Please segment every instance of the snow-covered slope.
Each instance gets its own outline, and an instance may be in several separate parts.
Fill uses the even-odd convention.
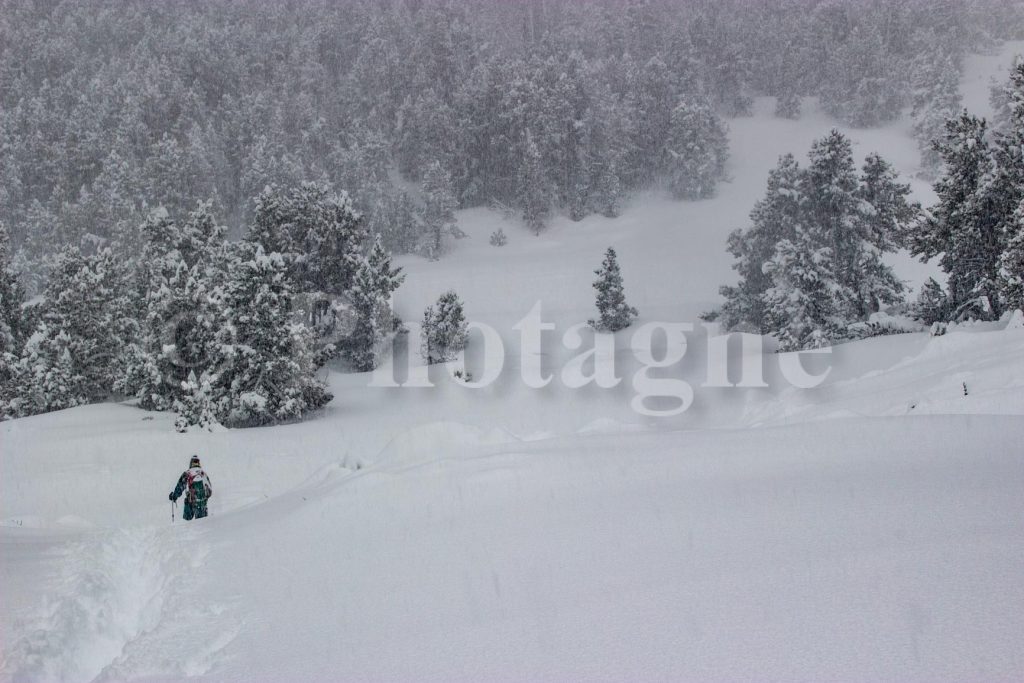
[[[330,374],[335,401],[302,425],[175,435],[171,417],[113,403],[0,423],[0,680],[578,680],[1020,680],[1024,668],[1024,331],[997,324],[957,329],[942,338],[912,333],[843,345],[811,364],[832,369],[821,387],[800,391],[779,379],[786,355],[764,354],[766,389],[704,388],[707,337],[698,327],[679,371],[695,389],[694,407],[674,419],[644,418],[631,411],[631,331],[618,335],[616,359],[623,384],[614,390],[526,389],[518,379],[520,348],[511,327],[540,299],[557,330],[545,365],[557,369],[575,354],[557,344],[562,332],[592,315],[591,272],[610,243],[619,250],[629,298],[641,309],[641,320],[695,321],[731,274],[724,236],[744,221],[779,153],[801,153],[833,124],[812,108],[797,122],[775,120],[763,100],[755,117],[732,122],[733,179],[714,201],[683,203],[640,196],[619,220],[558,221],[539,239],[508,221],[509,246],[490,248],[486,237],[502,219],[487,211],[463,212],[459,223],[470,236],[438,263],[410,259],[397,306],[410,319],[448,286],[463,294],[470,318],[493,325],[506,340],[504,380],[477,392],[442,378],[433,389],[368,389],[368,376]],[[173,524],[167,495],[193,452],[200,453],[214,485],[210,519]],[[916,168],[916,150],[903,125],[853,133],[859,156],[878,149],[908,175]],[[1018,44],[996,59],[971,59],[967,86],[1004,64]],[[932,270],[899,256],[902,276],[919,283]],[[927,186],[915,180],[915,192],[927,202]]]
[[[1024,497],[1024,405],[1024,330],[959,331],[938,339],[914,334],[853,344],[843,372],[810,402],[779,394],[739,419],[782,426],[672,431],[598,420],[572,434],[545,438],[439,420],[410,427],[356,468],[339,412],[299,426],[173,437],[169,418],[114,404],[66,411],[3,424],[0,574],[4,577],[3,670],[4,680],[69,680],[203,677],[213,680],[537,680],[596,679],[1010,680],[1024,672]],[[165,496],[192,450],[202,452],[216,490],[208,520],[172,524]],[[908,356],[895,362],[878,348],[896,340]]]

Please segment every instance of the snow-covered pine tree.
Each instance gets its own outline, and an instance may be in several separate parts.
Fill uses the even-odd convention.
[[[804,224],[811,227],[830,249],[829,263],[839,288],[834,292],[838,298],[836,313],[850,323],[864,320],[877,309],[880,302],[892,303],[902,298],[903,285],[880,259],[881,252],[892,249],[897,223],[893,223],[902,211],[900,189],[886,163],[876,156],[865,164],[865,177],[873,184],[861,187],[853,162],[851,142],[843,135],[834,129],[830,134],[814,143],[809,154],[809,164],[804,174],[805,213]],[[867,198],[880,204],[877,208]]]
[[[956,117],[961,107],[961,97],[959,89],[959,73],[950,54],[937,59],[930,55],[918,63],[914,78],[915,82],[914,103],[911,115],[913,120],[913,131],[921,153],[921,165],[926,174],[933,175],[940,170],[942,159],[934,143],[944,137],[946,121]]]
[[[340,294],[350,289],[368,235],[361,217],[354,209],[346,192],[335,192],[323,184],[306,182],[287,190],[269,185],[256,199],[255,214],[247,239],[261,245],[266,253],[279,253],[285,261],[295,291]]]
[[[993,155],[987,140],[987,126],[985,121],[964,113],[947,123],[944,139],[935,144],[944,162],[944,173],[933,185],[939,201],[915,226],[909,238],[912,253],[927,260],[941,254],[939,265],[949,275],[948,282],[951,313],[954,317],[974,316],[983,318],[998,317],[998,273],[1002,247],[1000,216],[993,203],[995,198],[987,189],[996,171]]]
[[[553,198],[550,187],[550,183],[545,176],[541,154],[530,131],[526,131],[526,140],[525,155],[520,169],[517,195],[519,203],[523,211],[523,219],[529,229],[538,235],[546,226],[547,219],[550,215]]]
[[[623,281],[615,250],[610,246],[606,251],[601,267],[593,272],[599,277],[592,284],[597,293],[595,302],[598,312],[598,318],[588,320],[588,325],[601,332],[616,332],[630,326],[638,313],[637,309],[628,305],[625,298]]]
[[[448,291],[440,296],[436,304],[428,306],[425,310],[422,325],[422,343],[421,354],[426,364],[442,363],[454,360],[459,352],[465,348],[468,338],[468,324],[464,315],[462,302],[454,291]]]
[[[325,384],[318,380],[313,336],[309,329],[293,320],[291,310],[292,285],[285,260],[279,253],[266,254],[260,244],[242,242],[235,248],[224,293],[223,324],[216,330],[217,356],[209,375],[216,414],[222,423],[231,426],[249,426],[297,419],[307,412],[324,406],[332,397]]]
[[[189,376],[182,386],[183,394],[181,398],[176,401],[174,409],[177,414],[175,425],[176,431],[185,432],[191,427],[198,427],[202,429],[211,430],[219,424],[214,401],[214,393],[212,381],[216,379],[216,375],[212,376],[205,370],[198,379],[194,371],[190,371]]]
[[[860,211],[863,224],[863,239],[878,249],[885,252],[895,251],[906,239],[906,232],[918,218],[921,212],[920,204],[908,200],[911,193],[910,185],[899,182],[897,173],[889,163],[876,153],[868,154],[862,167],[859,186],[855,195],[862,200]]]
[[[395,331],[395,320],[391,304],[392,296],[404,279],[400,268],[392,267],[390,255],[383,245],[380,235],[378,235],[370,252],[357,273],[351,293],[351,299],[355,314],[355,323],[351,333],[344,342],[343,354],[357,371],[372,371],[377,366],[380,343]]]
[[[840,286],[835,280],[830,248],[821,234],[811,227],[801,225],[796,227],[793,236],[779,242],[772,259],[765,263],[764,269],[772,284],[763,294],[765,325],[765,332],[779,339],[781,352],[826,346],[841,333],[844,321],[835,308]]]
[[[28,332],[25,316],[22,311],[25,296],[17,277],[11,269],[11,259],[9,235],[6,225],[0,220],[0,420],[11,416],[10,402],[16,399],[14,391],[14,367],[20,358]]]
[[[197,369],[201,372],[211,367],[215,353],[215,334],[222,322],[221,298],[227,267],[227,247],[224,240],[225,228],[217,224],[207,204],[200,204],[183,223],[175,222],[163,208],[152,212],[143,227],[146,242],[135,279],[140,290],[141,332],[139,340],[125,349],[125,370],[116,383],[116,390],[138,397],[142,407],[152,410],[169,410],[184,396],[182,387],[190,372]]]
[[[1014,215],[1014,221],[1008,231],[1008,239],[1000,260],[1000,287],[1005,310],[1024,309],[1024,201],[1023,199]]]
[[[728,251],[737,259],[732,268],[739,273],[740,280],[736,286],[724,286],[719,290],[726,300],[717,316],[725,329],[743,329],[759,333],[766,329],[763,295],[771,285],[771,278],[764,272],[763,265],[773,258],[776,247],[782,240],[794,238],[796,229],[802,218],[804,198],[802,169],[791,153],[780,158],[776,168],[769,172],[765,196],[756,203],[750,215],[751,225],[747,230],[738,229],[729,236]]]
[[[455,224],[454,212],[457,206],[450,176],[438,161],[433,161],[424,175],[421,191],[424,204],[423,217],[426,231],[425,235],[426,241],[423,247],[426,256],[432,260],[438,259],[442,251],[442,242],[444,234],[450,231]]]
[[[86,258],[69,246],[61,254],[46,290],[41,320],[26,344],[12,373],[16,396],[10,404],[16,414],[25,415],[77,406],[103,399],[111,392],[120,368],[121,353],[126,344],[137,336],[137,326],[129,308],[124,273],[110,250],[106,249]]]
[[[934,278],[929,278],[924,284],[912,309],[914,317],[929,326],[937,322],[944,322],[948,320],[950,312],[948,299],[941,285]]]
[[[723,177],[728,153],[728,141],[724,125],[708,105],[696,102],[683,102],[673,109],[665,148],[669,186],[674,196],[680,199],[699,199],[713,196],[717,182]]]
[[[1004,131],[996,133],[994,146],[995,174],[984,186],[985,193],[990,199],[989,205],[997,215],[997,229],[1003,248],[999,265],[999,285],[1001,310],[1012,310],[1021,307],[1024,302],[1024,285],[1020,282],[1024,276],[1024,60],[1018,60],[1011,72],[1006,90],[1009,124]]]

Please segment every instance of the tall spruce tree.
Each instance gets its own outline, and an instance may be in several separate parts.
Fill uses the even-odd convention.
[[[344,354],[354,368],[360,371],[374,370],[378,361],[378,348],[381,342],[394,332],[394,315],[391,304],[391,298],[404,279],[400,268],[392,267],[391,258],[378,235],[370,252],[357,273],[351,295],[351,299],[355,314],[355,322],[352,332],[345,341]]]
[[[951,312],[956,317],[973,316],[985,318],[998,316],[999,308],[997,280],[1003,240],[995,195],[987,191],[997,170],[988,141],[986,122],[965,112],[947,123],[944,139],[935,144],[944,162],[944,173],[933,185],[939,200],[915,227],[910,237],[911,252],[928,260],[941,254],[939,265],[947,273]]]
[[[588,324],[596,330],[604,332],[615,332],[629,327],[638,313],[637,309],[628,305],[625,298],[623,281],[615,250],[610,246],[606,251],[601,267],[594,271],[598,277],[592,285],[597,292],[596,303],[599,318],[588,320]]]
[[[769,173],[765,197],[756,203],[750,215],[751,225],[747,230],[738,229],[728,236],[728,250],[736,260],[732,268],[739,273],[740,280],[736,286],[724,286],[719,290],[725,301],[719,314],[725,329],[744,329],[758,333],[766,329],[764,295],[771,285],[771,277],[764,272],[764,264],[771,260],[781,240],[794,238],[796,230],[803,219],[804,202],[802,170],[791,153],[780,158],[777,167]]]

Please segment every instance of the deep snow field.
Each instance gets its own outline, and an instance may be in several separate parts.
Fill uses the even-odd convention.
[[[178,435],[170,415],[146,413],[128,404],[96,405],[0,423],[0,680],[157,680],[305,681],[604,680],[1010,681],[1024,679],[1024,331],[1018,321],[962,326],[939,338],[920,333],[870,339],[802,360],[809,373],[829,372],[818,388],[796,389],[780,373],[795,357],[730,340],[731,381],[737,381],[740,357],[763,362],[766,388],[707,387],[708,334],[696,316],[716,304],[718,285],[733,281],[725,235],[745,221],[780,153],[804,157],[812,142],[835,125],[808,102],[800,121],[774,119],[771,100],[759,100],[754,117],[731,120],[731,179],[713,200],[680,204],[654,193],[633,199],[619,219],[556,220],[541,238],[487,209],[461,212],[459,225],[466,233],[439,262],[400,258],[408,277],[395,306],[409,320],[450,287],[465,299],[468,318],[495,327],[504,342],[503,352],[473,336],[467,366],[478,377],[484,362],[505,361],[501,379],[485,389],[466,388],[432,367],[433,388],[370,388],[371,376],[330,372],[335,401],[303,424]],[[641,310],[637,324],[616,336],[616,389],[568,389],[558,375],[575,354],[560,342],[565,331],[593,315],[592,272],[609,244],[618,250],[629,301]],[[635,330],[651,321],[695,323],[683,361],[659,375],[687,380],[695,393],[689,411],[666,419],[634,412]],[[873,150],[894,163],[926,206],[932,199],[928,182],[915,178],[918,151],[905,120],[885,129],[850,130],[858,163]],[[215,487],[208,520],[173,523],[167,496],[192,453],[199,453]],[[539,301],[553,326],[537,363],[556,380],[540,391],[523,386],[517,324]],[[968,108],[986,114],[989,77],[1004,74],[1019,42],[996,55],[971,57],[962,86]],[[915,288],[937,269],[898,254],[894,264]],[[500,224],[510,238],[504,249],[489,247],[487,237]]]

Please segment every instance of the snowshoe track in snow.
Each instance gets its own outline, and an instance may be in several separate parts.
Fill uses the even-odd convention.
[[[158,528],[102,531],[68,543],[61,552],[61,571],[49,597],[34,618],[16,628],[15,636],[0,665],[0,679],[7,681],[73,681],[122,680],[129,670],[137,676],[140,666],[155,675],[182,677],[203,674],[212,667],[212,656],[233,639],[238,630],[199,635],[191,628],[191,638],[181,638],[181,658],[175,661],[152,661],[150,648],[145,646],[156,637],[178,637],[175,615],[181,608],[189,608],[186,596],[189,575],[201,566],[210,549],[196,540],[195,529],[185,529],[173,537]],[[216,618],[225,611],[221,606],[199,606]],[[211,643],[208,654],[189,646],[197,642]]]

